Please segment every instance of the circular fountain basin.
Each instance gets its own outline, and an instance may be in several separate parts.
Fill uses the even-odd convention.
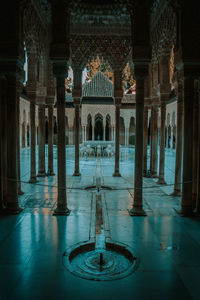
[[[97,189],[96,185],[90,185],[92,186],[87,186],[83,189],[88,190],[97,190]],[[108,186],[102,185],[101,185],[100,189],[103,190],[113,190],[113,188]]]
[[[90,280],[102,281],[106,281],[120,279],[125,277],[131,274],[136,270],[138,264],[138,260],[133,254],[131,249],[125,245],[118,243],[108,242],[110,243],[106,243],[106,249],[95,249],[95,243],[88,243],[77,246],[73,248],[66,252],[67,253],[64,257],[64,264],[67,269],[73,274],[79,277]]]

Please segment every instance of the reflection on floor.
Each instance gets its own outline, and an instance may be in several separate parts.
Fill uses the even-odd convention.
[[[104,184],[114,189],[104,193],[112,239],[126,244],[132,248],[140,259],[138,269],[130,276],[116,281],[104,282],[90,281],[76,277],[68,272],[63,265],[62,256],[66,249],[71,246],[89,239],[92,191],[86,191],[84,187],[94,184],[94,174],[95,158],[86,159],[81,157],[80,163],[81,177],[77,178],[72,176],[74,169],[74,147],[67,147],[67,182],[68,206],[71,210],[70,217],[56,217],[51,214],[56,204],[57,192],[57,177],[51,177],[39,178],[38,184],[27,184],[29,177],[29,167],[30,153],[29,149],[22,149],[21,154],[22,189],[25,193],[20,199],[20,203],[24,210],[19,216],[0,217],[0,299],[71,299],[105,299],[125,300],[140,299],[199,299],[200,291],[199,279],[200,275],[200,219],[182,218],[176,214],[174,208],[180,208],[180,198],[174,198],[169,195],[173,191],[175,152],[171,150],[166,150],[166,180],[169,186],[159,187],[154,179],[144,177],[144,208],[147,213],[147,217],[130,217],[127,210],[132,204],[134,164],[134,148],[121,148],[120,165],[121,178],[113,178],[114,158],[102,158]],[[54,153],[54,164],[56,172],[56,147]]]

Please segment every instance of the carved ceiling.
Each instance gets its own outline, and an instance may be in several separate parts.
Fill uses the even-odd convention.
[[[70,30],[71,34],[89,35],[93,34],[95,35],[99,34],[100,36],[104,31],[104,35],[131,35],[130,17],[126,7],[122,1],[117,1],[113,0],[107,1],[95,1],[87,0],[85,1],[79,0],[77,1],[73,1],[73,4],[71,6]]]

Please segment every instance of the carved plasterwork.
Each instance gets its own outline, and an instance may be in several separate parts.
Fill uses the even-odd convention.
[[[176,16],[173,8],[169,5],[164,7],[166,8],[159,15],[159,16],[156,21],[156,24],[151,28],[152,32],[151,31],[152,39],[152,56],[154,60],[155,60],[164,55],[170,56],[171,52],[172,46],[176,41]]]

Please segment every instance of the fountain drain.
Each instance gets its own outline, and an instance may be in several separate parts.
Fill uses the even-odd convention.
[[[133,273],[137,266],[138,260],[127,245],[112,241],[111,238],[109,226],[106,220],[106,207],[102,198],[104,199],[104,193],[101,193],[101,189],[107,188],[101,184],[102,178],[101,162],[98,158],[95,173],[95,178],[96,186],[87,187],[86,189],[96,189],[96,196],[93,192],[91,205],[90,240],[91,241],[85,243],[79,244],[70,249],[67,250],[63,256],[63,262],[65,267],[73,274],[82,278],[91,280],[104,281],[119,279],[123,278]]]
[[[89,243],[80,245],[69,250],[64,257],[64,264],[67,269],[73,274],[79,277],[90,280],[103,281],[115,280],[123,278],[128,276],[133,273],[137,269],[138,261],[129,248],[125,245],[118,243],[112,243],[106,243],[106,249],[95,249],[95,243]]]

